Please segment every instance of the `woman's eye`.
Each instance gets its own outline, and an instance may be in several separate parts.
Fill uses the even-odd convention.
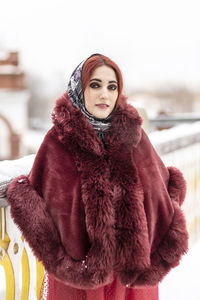
[[[90,86],[92,88],[98,88],[99,86],[99,84],[97,83],[91,83]]]
[[[112,90],[116,90],[117,88],[117,86],[115,85],[110,85],[109,84],[108,89]]]

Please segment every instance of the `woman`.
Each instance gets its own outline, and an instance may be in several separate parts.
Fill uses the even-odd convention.
[[[135,108],[127,104],[122,92],[123,84],[121,72],[116,64],[108,58],[100,54],[94,54],[76,68],[70,79],[67,92],[58,99],[52,116],[54,125],[47,134],[38,152],[29,176],[20,176],[11,183],[7,193],[12,215],[37,257],[43,264],[48,274],[45,278],[45,284],[48,284],[48,299],[83,299],[114,300],[157,299],[155,287],[170,270],[178,264],[182,255],[187,251],[188,237],[184,217],[180,208],[185,196],[186,186],[182,174],[174,167],[166,168],[155,151],[141,126],[142,121]]]

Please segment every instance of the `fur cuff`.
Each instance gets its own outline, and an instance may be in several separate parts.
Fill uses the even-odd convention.
[[[101,268],[97,268],[97,261],[93,255],[81,261],[76,261],[67,254],[63,246],[58,232],[49,213],[47,212],[45,202],[31,185],[27,177],[25,176],[20,176],[12,181],[8,188],[7,195],[7,200],[11,207],[11,214],[14,220],[14,221],[22,232],[26,240],[29,244],[35,255],[43,264],[46,270],[58,279],[67,284],[76,288],[96,288],[109,283],[113,282],[113,275],[111,270],[106,270]]]
[[[180,261],[182,255],[186,253],[188,249],[188,231],[187,233],[185,218],[178,204],[174,201],[174,217],[169,229],[158,248],[151,256],[151,267],[139,275],[136,281],[130,285],[131,287],[140,286],[153,286],[163,279],[163,278],[170,270],[178,265]]]
[[[182,174],[177,168],[173,167],[168,167],[169,175],[170,175],[169,180],[168,187],[168,191],[172,200],[174,200],[180,204],[178,205],[182,205],[183,202],[186,194],[186,182]]]
[[[53,265],[64,256],[64,249],[61,245],[59,235],[55,227],[51,218],[47,212],[44,201],[39,195],[33,188],[30,184],[28,178],[25,176],[21,176],[14,179],[9,186],[7,192],[7,200],[11,207],[11,215],[27,241],[35,254],[39,260],[45,261],[45,267],[48,268]]]

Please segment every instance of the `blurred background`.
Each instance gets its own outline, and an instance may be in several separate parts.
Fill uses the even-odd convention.
[[[187,196],[183,207],[187,220],[187,224],[190,235],[190,250],[180,267],[171,272],[160,287],[160,300],[167,300],[200,300],[200,290],[197,281],[199,277],[200,225],[200,36],[199,32],[200,24],[200,0],[103,0],[99,1],[83,0],[72,1],[60,0],[0,0],[0,144],[1,178],[11,179],[11,175],[5,173],[10,163],[3,160],[22,158],[36,153],[48,129],[52,126],[51,115],[56,99],[66,91],[70,76],[78,64],[93,53],[101,53],[111,58],[120,66],[124,79],[124,92],[128,97],[128,101],[138,109],[144,119],[143,126],[152,142],[165,164],[176,166],[182,171],[187,182]],[[9,288],[12,279],[5,277],[2,266],[0,274],[5,286],[9,282],[8,289],[2,288],[1,300],[12,290],[16,300],[29,298],[17,298],[22,289],[17,285],[19,274],[13,279],[13,289]],[[9,250],[11,262],[18,272],[20,259],[15,251],[2,243],[6,241],[2,231],[0,235],[0,268],[3,253]],[[4,211],[5,202],[0,202],[0,225],[7,219],[6,224],[12,223],[8,208]],[[16,230],[13,223],[9,235],[16,241]],[[21,247],[30,252],[27,243]],[[188,273],[193,275],[188,281]],[[37,297],[28,295],[31,300]],[[29,258],[31,267],[33,258]],[[30,290],[35,295],[35,289]],[[26,162],[21,167],[25,168]],[[28,163],[32,164],[32,158]],[[9,300],[15,298],[10,296]]]
[[[167,123],[167,119],[161,123],[153,119],[170,117],[174,119],[200,119],[200,40],[199,30],[200,26],[199,9],[199,0],[175,0],[161,1],[157,0],[123,1],[116,0],[95,2],[90,0],[80,1],[52,0],[34,1],[28,0],[9,0],[0,2],[0,133],[0,159],[16,157],[36,152],[43,136],[51,125],[51,114],[56,98],[66,90],[69,77],[76,66],[84,59],[93,53],[101,53],[108,56],[116,62],[122,70],[125,86],[124,91],[129,97],[129,102],[134,102],[145,108],[150,122],[149,131],[159,127],[166,128],[178,123],[174,120]],[[9,142],[16,146],[8,146]]]

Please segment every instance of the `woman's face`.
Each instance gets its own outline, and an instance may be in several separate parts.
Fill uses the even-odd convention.
[[[118,96],[118,84],[117,80],[116,75],[113,69],[109,67],[104,65],[105,66],[98,67],[93,73],[87,86],[86,87],[84,92],[85,104],[87,111],[97,118],[105,119],[113,110],[115,106]]]

